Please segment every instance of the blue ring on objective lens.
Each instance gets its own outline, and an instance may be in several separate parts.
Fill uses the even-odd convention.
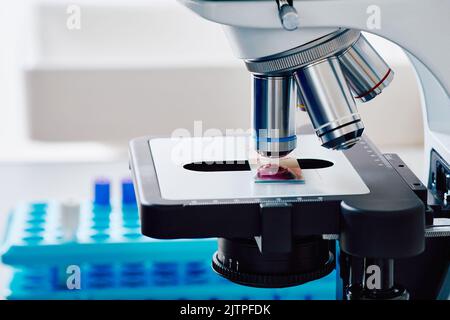
[[[297,136],[295,135],[291,135],[293,136],[277,138],[272,138],[268,137],[266,138],[254,137],[256,141],[274,142],[286,142],[293,141],[297,139]]]

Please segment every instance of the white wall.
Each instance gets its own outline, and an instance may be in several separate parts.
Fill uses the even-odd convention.
[[[87,159],[126,156],[126,141],[134,136],[146,134],[170,134],[174,128],[185,127],[191,130],[193,121],[203,119],[205,127],[226,128],[247,128],[250,124],[250,86],[249,77],[242,63],[234,58],[219,26],[200,19],[174,1],[163,0],[141,1],[75,1],[81,7],[81,30],[68,30],[66,26],[68,1],[23,1],[21,9],[16,3],[15,15],[2,13],[6,16],[2,30],[10,44],[3,43],[13,63],[3,61],[2,68],[7,70],[8,96],[5,110],[1,117],[5,124],[0,143],[8,146],[6,159]],[[390,87],[374,101],[359,106],[368,134],[380,146],[417,145],[422,144],[422,126],[418,92],[414,72],[402,51],[396,46],[371,35],[370,40],[397,73]],[[306,115],[300,112],[298,116],[299,124],[307,122]],[[3,0],[12,4],[18,1]]]
[[[7,0],[0,0],[1,9],[0,12],[0,141],[3,146],[12,138],[20,139],[24,139],[26,130],[26,125],[24,119],[23,109],[21,104],[23,95],[21,84],[22,78],[21,65],[25,58],[24,45],[25,43],[22,37],[28,27],[26,16],[26,2]]]

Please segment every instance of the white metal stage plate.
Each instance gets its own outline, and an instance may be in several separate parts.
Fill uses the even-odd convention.
[[[298,147],[289,156],[300,159],[318,159],[330,161],[335,165],[327,168],[302,170],[306,184],[257,184],[254,180],[255,171],[198,172],[185,169],[183,165],[194,162],[211,161],[229,161],[254,159],[255,155],[251,146],[251,138],[245,136],[189,138],[159,138],[151,139],[149,143],[162,198],[168,200],[207,200],[288,197],[321,196],[353,195],[370,193],[369,189],[343,153],[326,149],[320,145],[316,135],[303,135],[298,137]]]

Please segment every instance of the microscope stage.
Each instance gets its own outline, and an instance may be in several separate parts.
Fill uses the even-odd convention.
[[[316,135],[303,135],[298,137],[298,147],[288,157],[300,159],[313,159],[330,161],[332,165],[328,167],[309,169],[302,168],[305,184],[280,183],[274,184],[256,184],[254,178],[255,170],[246,170],[232,171],[232,164],[226,164],[221,167],[231,171],[214,171],[213,164],[205,164],[196,166],[203,172],[186,169],[184,165],[205,162],[226,163],[253,159],[257,156],[252,150],[250,137],[242,136],[203,138],[156,138],[149,141],[151,155],[152,155],[161,197],[166,200],[202,200],[245,199],[272,198],[349,195],[357,195],[370,193],[368,188],[348,159],[342,152],[329,150],[321,147]]]
[[[269,226],[274,226],[275,236],[283,225],[292,231],[294,237],[328,234],[341,234],[342,238],[355,240],[342,242],[346,249],[357,254],[367,249],[372,257],[379,255],[379,243],[386,243],[390,254],[407,256],[421,245],[424,229],[424,200],[427,195],[427,190],[397,155],[382,155],[365,134],[357,145],[346,151],[332,151],[321,147],[315,135],[300,135],[298,139],[298,147],[290,156],[297,159],[303,170],[305,183],[257,184],[254,179],[255,171],[251,161],[235,164],[237,160],[252,160],[255,156],[249,137],[184,138],[167,139],[147,137],[136,138],[130,142],[130,162],[141,219],[141,230],[144,235],[161,239],[198,238],[207,237],[251,238],[266,232]],[[397,233],[399,226],[408,230],[399,237]]]

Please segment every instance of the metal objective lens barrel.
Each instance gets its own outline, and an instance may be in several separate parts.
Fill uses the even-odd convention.
[[[271,157],[282,157],[288,154],[296,148],[297,140],[295,126],[295,115],[297,99],[297,93],[293,76],[261,76],[253,75],[253,125],[257,152],[264,156]]]
[[[322,140],[322,146],[332,149],[341,150],[347,149],[353,146],[359,140],[364,128],[364,127],[347,83],[340,66],[339,60],[335,57],[331,57],[312,64],[298,70],[294,73],[297,84],[300,90],[302,100],[305,105],[310,118],[317,135]]]
[[[370,44],[362,34],[357,41],[342,54],[339,57],[343,72],[356,98],[363,102],[369,101],[382,92],[382,90],[388,86],[394,77],[394,73],[387,64]]]

